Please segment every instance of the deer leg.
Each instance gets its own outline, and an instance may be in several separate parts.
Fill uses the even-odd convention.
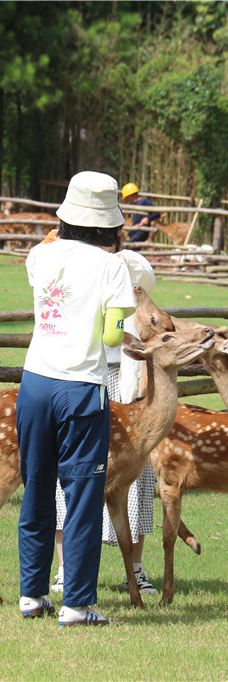
[[[185,525],[182,520],[181,518],[180,521],[178,531],[178,535],[196,554],[200,555],[201,553],[201,546],[197,539]]]
[[[162,599],[161,597],[160,605],[165,605],[172,602],[174,593],[174,549],[180,521],[181,502],[181,498],[179,490],[174,490],[166,485],[160,485],[160,493],[163,505],[163,537],[164,559],[165,564],[164,567],[164,577]]]
[[[128,514],[128,491],[117,491],[116,488],[114,494],[109,494],[107,497],[107,504],[110,515],[117,537],[121,552],[123,557],[127,578],[131,604],[136,607],[145,608],[138,588],[133,568],[133,545],[131,537]]]

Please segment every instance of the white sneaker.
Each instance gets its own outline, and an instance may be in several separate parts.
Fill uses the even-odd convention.
[[[109,620],[100,614],[93,608],[89,606],[72,608],[71,607],[63,606],[59,613],[59,625],[62,627],[68,626],[85,625],[94,625],[96,626],[101,625],[105,625],[109,624]]]
[[[28,618],[41,617],[46,613],[51,616],[54,615],[55,609],[52,605],[50,601],[44,597],[35,598],[31,598],[23,596],[20,599],[19,604],[20,610],[24,618]]]
[[[63,592],[63,584],[64,578],[63,569],[61,569],[59,568],[58,572],[54,577],[54,582],[51,586],[51,591],[56,592]]]
[[[148,579],[142,567],[138,568],[140,569],[134,571],[138,587],[140,591],[140,592],[150,594],[156,594],[159,592],[158,591]],[[128,580],[126,579],[123,584],[124,589],[128,591]]]

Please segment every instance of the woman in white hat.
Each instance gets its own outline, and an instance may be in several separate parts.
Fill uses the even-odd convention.
[[[51,614],[54,610],[49,600],[44,597],[48,592],[56,525],[55,495],[57,474],[65,493],[67,512],[64,528],[63,554],[64,558],[64,598],[58,621],[61,626],[84,624],[105,625],[109,620],[95,611],[93,607],[97,600],[97,585],[101,548],[103,499],[109,438],[109,410],[106,384],[108,372],[103,343],[113,346],[118,345],[123,341],[123,319],[134,312],[135,306],[128,268],[120,258],[98,247],[118,237],[118,229],[124,222],[118,204],[118,185],[111,176],[93,172],[81,172],[71,179],[65,199],[56,213],[61,221],[59,238],[46,249],[40,244],[31,250],[26,262],[29,281],[34,290],[35,327],[32,340],[26,357],[17,406],[17,426],[21,457],[21,471],[25,488],[19,523],[20,583],[21,588],[20,611],[25,618]]]

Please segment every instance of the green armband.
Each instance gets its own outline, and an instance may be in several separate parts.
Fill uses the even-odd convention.
[[[123,342],[124,332],[124,309],[116,308],[107,308],[105,316],[104,328],[103,339],[104,344],[108,346],[113,347],[117,346]]]

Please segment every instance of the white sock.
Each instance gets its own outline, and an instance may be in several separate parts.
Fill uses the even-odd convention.
[[[63,579],[64,566],[63,565],[59,565],[58,570],[58,574],[59,578],[62,578]]]

